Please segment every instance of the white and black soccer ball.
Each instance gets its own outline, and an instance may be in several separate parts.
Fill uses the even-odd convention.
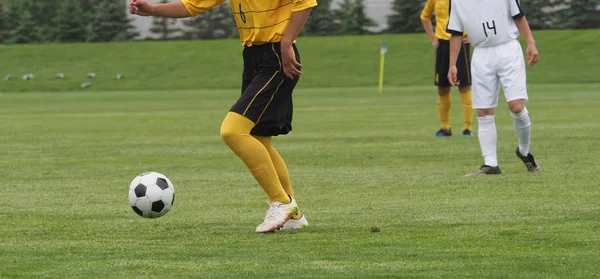
[[[172,207],[174,203],[175,194],[174,187],[170,180],[163,174],[155,172],[147,172],[141,174],[134,178],[129,187],[128,200],[134,212],[143,217],[150,218],[157,218],[166,214]]]

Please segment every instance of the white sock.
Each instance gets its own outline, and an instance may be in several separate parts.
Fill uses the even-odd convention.
[[[529,114],[526,106],[520,113],[516,114],[511,112],[512,118],[513,116],[513,121],[516,132],[518,139],[519,151],[523,156],[527,156],[529,154],[530,150],[531,126],[531,122]]]
[[[478,117],[478,136],[481,149],[484,160],[484,164],[493,167],[498,166],[497,153],[496,149],[497,139],[497,133],[494,115],[488,115],[486,116]]]

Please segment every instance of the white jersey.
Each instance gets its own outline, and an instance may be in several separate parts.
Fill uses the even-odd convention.
[[[513,19],[522,17],[524,15],[520,7],[519,0],[452,0],[450,4],[450,14],[447,28],[450,33],[462,35],[464,30],[467,33],[470,41],[474,46],[486,47],[505,43],[518,37],[519,31]]]

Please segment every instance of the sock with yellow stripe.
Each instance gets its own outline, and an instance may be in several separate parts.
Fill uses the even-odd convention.
[[[438,95],[438,108],[440,119],[441,125],[441,129],[449,130],[450,128],[450,115],[451,99],[451,95],[449,94],[444,94],[446,95],[441,95],[443,96]]]
[[[259,140],[267,150],[269,154],[275,168],[281,184],[285,192],[289,195],[295,199],[292,187],[288,170],[284,160],[272,145],[272,137],[254,136],[257,140]],[[297,214],[293,215],[291,219],[299,219],[302,217],[302,213],[300,209],[298,209]]]
[[[221,127],[221,138],[240,159],[246,164],[253,176],[267,194],[271,202],[280,202],[286,204],[292,202],[283,188],[280,181],[270,155],[264,145],[258,140],[250,135],[250,132],[255,125],[253,121],[237,113],[229,112],[226,116]]]
[[[461,92],[460,94],[462,107],[464,124],[464,129],[468,129],[468,130],[472,131],[473,112],[472,101],[472,92],[473,91],[469,90],[468,91],[463,93]]]

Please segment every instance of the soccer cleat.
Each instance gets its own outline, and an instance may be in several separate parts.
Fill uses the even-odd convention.
[[[499,167],[498,166],[494,167],[493,167],[486,165],[482,165],[480,169],[473,173],[468,174],[465,176],[473,176],[488,175],[492,175],[501,174],[501,171]]]
[[[295,220],[296,219],[289,219],[281,228],[281,230],[286,230],[301,229],[308,226],[308,222],[304,215],[299,219]]]
[[[452,133],[451,129],[440,129],[436,134],[435,136],[438,137],[443,137],[452,136]]]
[[[463,130],[462,135],[464,137],[470,137],[472,136],[472,132],[468,129],[464,129],[466,130]]]
[[[529,152],[527,156],[523,156],[520,152],[518,146],[516,150],[516,155],[520,158],[527,168],[528,171],[531,172],[539,172],[542,170],[536,162],[532,154],[530,153]]]
[[[290,220],[293,215],[297,214],[298,210],[298,207],[295,200],[291,196],[290,198],[291,202],[288,204],[284,204],[280,202],[272,202],[267,212],[264,220],[261,224],[257,226],[256,231],[258,233],[262,233],[271,232],[279,229],[283,227],[288,220]]]
[[[308,227],[308,221],[304,215],[301,216],[303,217],[297,220],[291,219],[290,219],[280,228],[283,230],[292,230],[301,229],[305,227]]]

